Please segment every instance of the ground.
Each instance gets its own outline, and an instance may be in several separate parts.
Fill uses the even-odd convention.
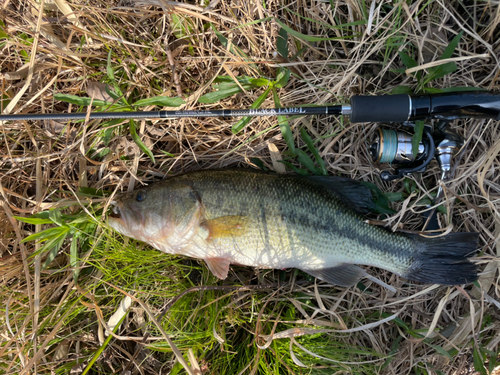
[[[425,172],[390,182],[381,181],[379,172],[391,166],[373,163],[366,148],[380,123],[350,123],[346,116],[293,116],[287,117],[153,119],[149,120],[9,121],[0,122],[1,179],[0,246],[1,372],[6,374],[125,373],[233,373],[486,374],[494,369],[498,355],[500,292],[498,285],[500,218],[499,152],[500,148],[498,122],[487,119],[454,120],[451,127],[466,140],[457,160],[454,178],[446,184],[439,214],[439,227],[448,232],[479,232],[478,252],[474,258],[482,274],[476,284],[452,287],[413,283],[377,268],[367,270],[395,290],[367,281],[350,288],[335,288],[294,270],[257,270],[234,266],[224,282],[211,276],[202,262],[169,256],[112,232],[104,223],[111,199],[117,194],[177,173],[204,168],[247,167],[278,172],[339,175],[376,184],[385,194],[396,213],[371,217],[392,229],[421,230],[423,223],[421,214],[438,190],[440,171],[434,161]],[[265,1],[216,0],[209,2],[65,0],[43,1],[5,0],[0,14],[1,114],[172,109],[199,110],[265,108],[348,103],[353,94],[435,93],[455,87],[499,91],[500,4],[486,1]]]

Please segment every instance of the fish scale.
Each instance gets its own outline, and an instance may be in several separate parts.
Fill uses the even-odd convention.
[[[367,224],[362,216],[351,208],[350,204],[362,198],[368,201],[372,198],[370,190],[355,181],[337,177],[311,177],[282,175],[246,170],[204,170],[173,177],[117,200],[116,209],[119,217],[109,217],[109,224],[119,232],[150,244],[164,252],[204,259],[214,274],[221,278],[226,278],[230,263],[265,268],[298,268],[325,281],[344,286],[353,285],[367,273],[354,264],[379,267],[412,280],[446,284],[461,284],[476,280],[477,274],[476,267],[466,258],[476,247],[477,233],[459,233],[433,238],[391,232],[384,228]]]
[[[390,242],[400,242],[399,250],[393,253],[382,247],[370,247],[371,265],[380,267],[389,261],[406,268],[408,264],[408,251],[403,251],[405,245],[414,251],[415,243],[401,236],[364,223],[362,218],[350,210],[341,202],[323,189],[306,179],[290,178],[258,173],[253,173],[250,180],[247,172],[216,171],[207,176],[207,173],[193,173],[188,175],[195,190],[199,192],[208,218],[237,214],[250,216],[252,223],[248,232],[236,239],[226,238],[220,240],[225,249],[234,241],[244,248],[246,258],[255,258],[264,251],[269,252],[269,258],[276,259],[276,263],[268,266],[278,268],[299,267],[308,268],[298,261],[298,255],[304,254],[323,264],[342,262],[352,263],[366,255],[367,246],[363,245],[363,238],[369,238],[380,245]],[[210,197],[228,194],[223,192],[231,192],[231,197],[227,207],[211,203]],[[245,212],[242,207],[259,207],[259,209]],[[256,194],[251,194],[257,184],[261,187]],[[235,263],[248,264],[237,258]],[[220,177],[230,175],[231,181]],[[354,236],[349,236],[348,232],[354,232]]]

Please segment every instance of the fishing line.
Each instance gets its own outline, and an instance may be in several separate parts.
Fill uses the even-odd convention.
[[[398,139],[396,131],[389,129],[378,128],[381,140],[381,145],[380,156],[378,162],[383,163],[391,163],[395,158],[397,153],[398,147]]]

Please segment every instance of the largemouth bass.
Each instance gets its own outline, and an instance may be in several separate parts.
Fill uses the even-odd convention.
[[[466,257],[476,249],[478,237],[477,233],[456,233],[434,238],[392,232],[384,228],[367,224],[362,216],[351,208],[350,201],[365,202],[360,206],[366,206],[373,198],[369,189],[354,180],[331,176],[301,176],[279,175],[247,170],[204,170],[180,175],[135,191],[120,198],[114,204],[114,215],[109,217],[109,225],[122,234],[144,242],[164,252],[203,259],[214,275],[221,279],[227,278],[230,263],[263,268],[297,268],[322,280],[341,286],[352,286],[367,273],[355,264],[378,267],[414,281],[452,285],[469,283],[477,279],[476,266]]]

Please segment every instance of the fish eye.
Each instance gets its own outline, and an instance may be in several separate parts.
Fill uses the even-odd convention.
[[[136,195],[135,199],[139,202],[144,201],[146,197],[146,193],[143,191],[139,191]]]

